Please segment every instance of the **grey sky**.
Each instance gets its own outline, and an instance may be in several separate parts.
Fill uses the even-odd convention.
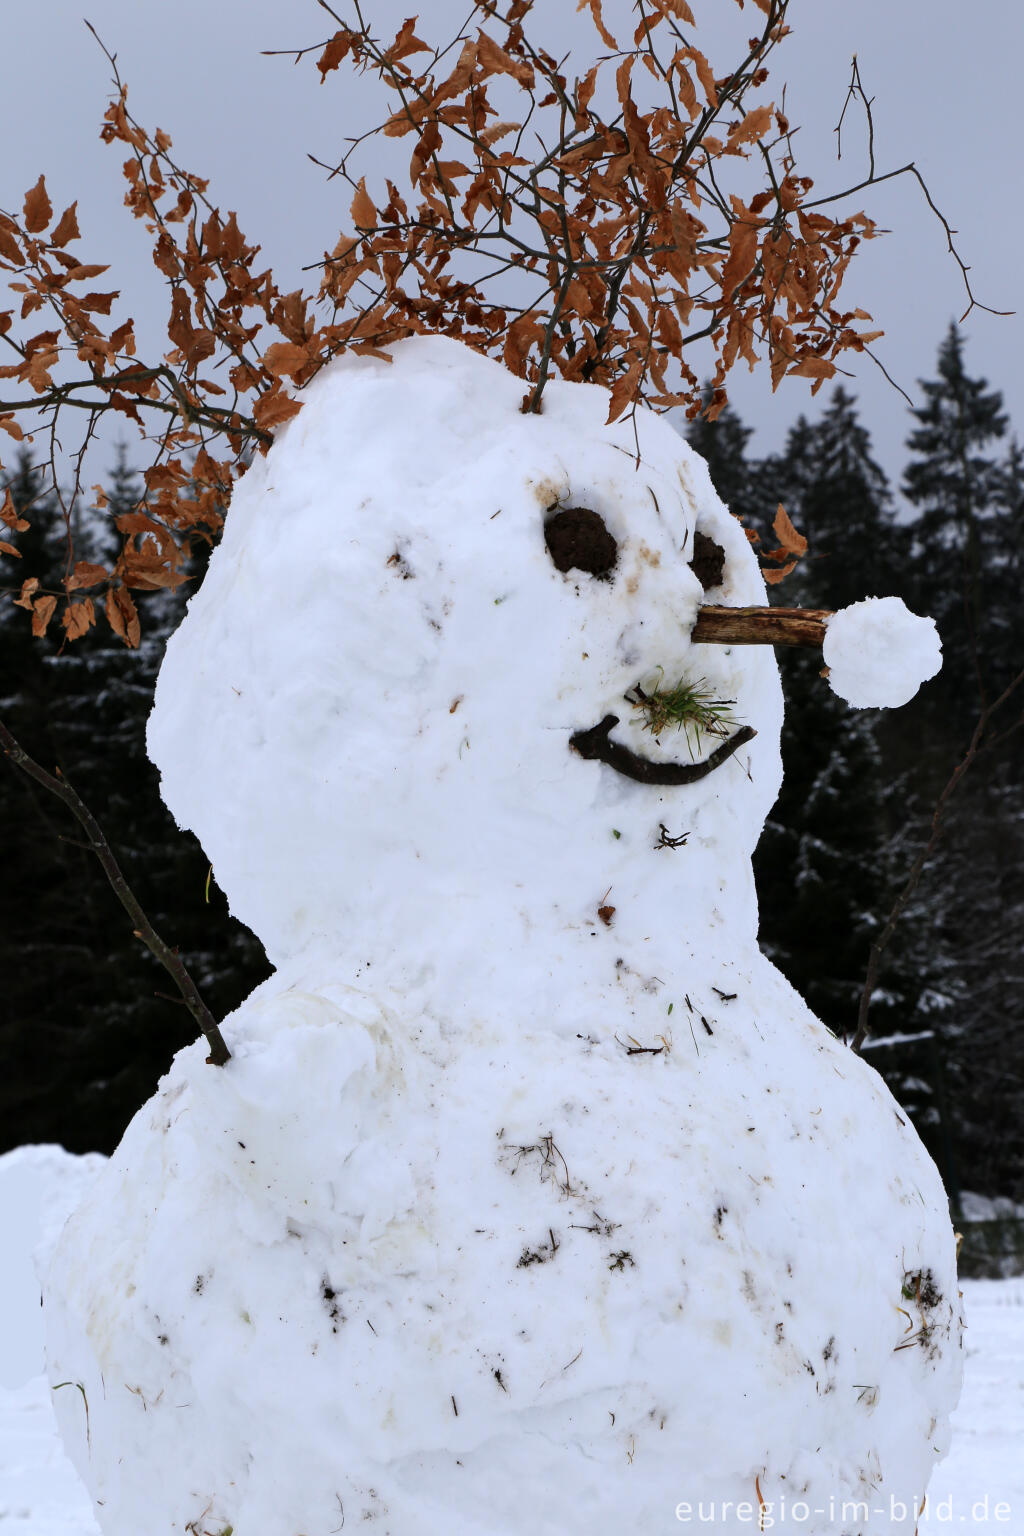
[[[299,286],[302,265],[316,260],[338,235],[351,195],[308,162],[306,150],[330,159],[345,136],[365,128],[371,87],[342,69],[320,88],[314,63],[262,57],[261,50],[312,44],[329,35],[333,23],[311,0],[39,0],[31,7],[8,3],[0,17],[5,84],[0,106],[4,151],[0,204],[15,205],[43,170],[56,209],[78,197],[84,260],[107,260],[141,331],[159,342],[164,322],[161,281],[151,264],[146,235],[123,208],[119,150],[99,143],[98,128],[107,97],[109,67],[82,22],[83,9],[118,59],[137,116],[172,133],[182,164],[211,178],[210,195],[223,209],[236,208],[245,233],[260,241],[283,286]],[[773,96],[784,83],[804,165],[823,191],[860,179],[867,162],[862,120],[852,117],[837,167],[834,132],[855,51],[874,105],[877,167],[885,170],[915,159],[957,235],[979,299],[998,308],[1017,308],[1021,244],[1019,61],[1024,41],[1024,10],[1007,0],[975,0],[971,7],[935,0],[792,0],[793,36],[774,57]],[[894,232],[866,247],[851,268],[845,293],[887,330],[879,351],[891,373],[914,395],[918,377],[932,377],[938,340],[966,303],[958,270],[945,253],[945,236],[909,177],[853,200]],[[1014,426],[1024,437],[1024,394],[1020,366],[1024,319],[1000,319],[975,311],[966,324],[968,367],[1004,391]],[[730,394],[744,418],[758,429],[757,450],[773,448],[799,411],[814,409],[805,381],[786,380],[773,398],[765,370],[734,377]],[[866,359],[856,359],[852,388],[883,464],[898,474],[909,420],[906,406]],[[731,55],[719,46],[724,27],[754,30],[757,11],[738,12],[730,0],[693,0],[700,44],[720,71]],[[575,0],[539,0],[536,14],[557,39],[592,36],[586,18],[574,18]],[[463,0],[422,0],[420,31],[432,37],[458,24],[470,8]],[[400,18],[416,9],[411,0],[367,0],[373,18]],[[626,29],[629,0],[603,0],[608,24]]]

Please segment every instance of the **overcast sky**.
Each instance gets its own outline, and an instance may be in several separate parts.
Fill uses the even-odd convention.
[[[56,210],[78,197],[83,259],[108,261],[141,330],[157,338],[165,321],[162,290],[144,233],[122,206],[121,150],[101,145],[97,132],[108,95],[109,67],[83,23],[85,13],[118,59],[136,116],[171,133],[181,164],[211,178],[210,197],[224,209],[235,208],[248,237],[259,240],[283,287],[299,286],[302,268],[334,243],[352,195],[310,164],[308,150],[329,161],[347,136],[365,128],[374,109],[370,86],[341,69],[321,87],[315,64],[262,56],[261,50],[309,45],[328,36],[334,25],[313,0],[84,0],[36,0],[32,7],[7,3],[0,15],[0,44],[5,62],[0,108],[4,149],[0,206],[19,206],[25,191],[43,170]],[[823,191],[857,180],[866,166],[865,139],[856,117],[844,138],[843,164],[836,166],[834,133],[855,52],[874,103],[876,154],[879,170],[915,160],[954,228],[979,298],[999,309],[1024,308],[1018,293],[1022,238],[1020,64],[1024,39],[1024,9],[1012,0],[845,0],[791,0],[793,35],[773,57],[772,96],[787,84],[786,104],[805,168]],[[888,333],[878,349],[889,371],[914,396],[917,378],[933,376],[937,343],[966,302],[959,272],[945,252],[945,235],[908,177],[855,200],[893,233],[863,248],[846,281],[845,298],[871,312]],[[1004,391],[1014,428],[1024,437],[1021,314],[1003,320],[976,311],[965,324],[968,368]],[[905,403],[865,359],[856,359],[852,388],[886,470],[898,475],[910,420]],[[814,411],[805,381],[789,380],[773,398],[765,370],[730,384],[733,402],[757,432],[757,451],[773,449],[799,411]],[[691,0],[700,26],[696,40],[721,73],[731,59],[721,29],[735,20],[752,32],[757,14],[750,4],[741,18],[730,0]],[[538,0],[537,12],[549,34],[591,48],[591,23],[575,16],[575,0]],[[470,8],[464,0],[422,2],[420,32],[432,38],[458,25]],[[365,0],[367,13],[384,24],[415,9],[410,0]],[[629,0],[603,0],[607,22],[627,31]]]

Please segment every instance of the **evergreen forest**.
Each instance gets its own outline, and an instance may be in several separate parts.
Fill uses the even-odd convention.
[[[963,336],[951,326],[910,423],[902,482],[894,487],[876,462],[853,396],[837,386],[818,421],[796,420],[778,451],[759,459],[747,453],[752,432],[731,408],[687,428],[724,502],[766,541],[779,502],[809,543],[808,554],[771,596],[781,605],[836,609],[868,595],[897,595],[940,626],[945,666],[906,708],[892,712],[850,710],[822,683],[820,654],[779,649],[787,707],[783,745],[786,779],[755,856],[763,948],[828,1026],[851,1043],[857,1038],[871,948],[879,952],[862,1048],[909,1114],[938,1163],[956,1209],[964,1190],[1024,1201],[1024,680],[1011,687],[1024,668],[1024,452],[1013,437],[999,392],[970,374]],[[0,778],[5,898],[0,938],[0,1151],[35,1141],[109,1153],[195,1026],[165,973],[138,942],[100,867],[64,807],[33,780],[3,763]],[[72,644],[32,636],[10,556],[0,575],[0,719],[43,768],[58,767],[97,817],[151,923],[182,954],[215,1017],[222,1018],[269,972],[259,944],[229,913],[197,842],[177,829],[159,799],[156,773],[146,758],[143,733],[163,648],[203,570],[199,561],[182,590],[146,593],[143,638],[135,650],[99,625]],[[42,475],[24,450],[7,484],[11,508],[30,525],[10,538],[59,587],[69,533],[61,506],[40,490]],[[106,497],[114,513],[136,507],[142,488],[122,448],[107,476]],[[100,529],[74,529],[76,550],[105,559]]]

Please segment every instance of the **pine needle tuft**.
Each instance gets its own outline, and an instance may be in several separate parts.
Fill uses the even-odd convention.
[[[682,678],[674,686],[666,688],[659,686],[647,692],[638,682],[624,697],[643,714],[645,727],[658,739],[665,730],[681,729],[685,732],[691,757],[700,752],[704,734],[726,738],[735,726],[733,711],[735,701],[717,699],[704,677],[692,682]]]

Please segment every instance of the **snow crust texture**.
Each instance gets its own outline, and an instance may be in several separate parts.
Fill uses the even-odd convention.
[[[862,600],[835,613],[827,620],[823,653],[833,691],[855,707],[899,707],[915,696],[922,683],[938,673],[941,666],[941,644],[934,620],[913,614],[897,596]]]
[[[960,1389],[960,1315],[952,1236],[939,1175],[877,1075],[832,1038],[758,950],[750,855],[780,780],[781,693],[771,654],[690,644],[702,584],[689,566],[697,530],[725,551],[715,603],[764,601],[755,559],[691,450],[656,417],[607,428],[607,392],[555,382],[539,418],[520,415],[521,381],[455,343],[417,338],[380,359],[338,361],[310,386],[307,406],[242,482],[208,576],[167,652],[149,736],[169,806],[202,840],[235,911],[263,937],[278,971],[223,1025],[233,1060],[214,1071],[199,1044],[183,1051],[64,1231],[47,1278],[48,1371],[82,1389],[55,1393],[54,1408],[106,1535],[315,1536],[351,1526],[392,1536],[618,1536],[679,1530],[676,1506],[714,1503],[721,1532],[756,1529],[759,1502],[806,1501],[805,1532],[912,1532],[889,1502],[919,1503]],[[757,734],[696,783],[641,783],[572,749],[572,737],[616,715],[610,738],[651,762],[689,764],[719,744],[646,732],[624,693],[699,679]],[[557,511],[594,511],[616,543],[611,569],[558,568],[544,530]]]

